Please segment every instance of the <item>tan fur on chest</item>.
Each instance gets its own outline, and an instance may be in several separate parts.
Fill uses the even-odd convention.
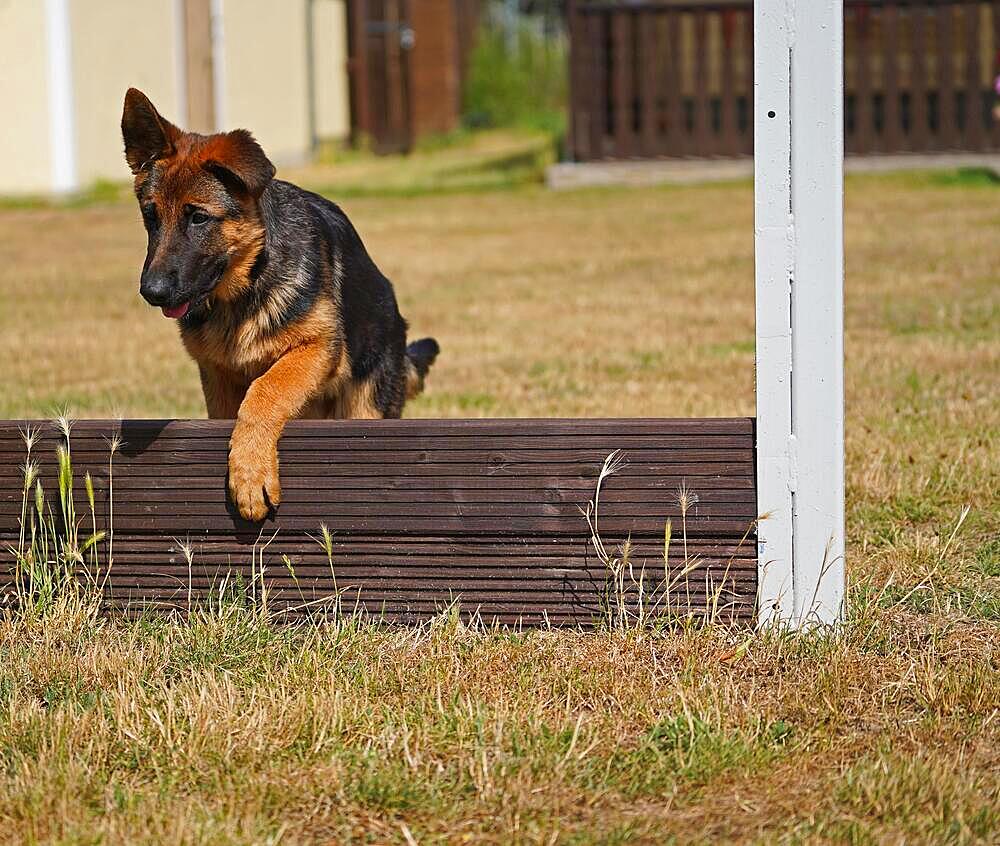
[[[232,321],[227,313],[228,305],[224,302],[213,303],[213,316],[199,328],[182,331],[182,339],[188,353],[202,366],[209,365],[251,381],[260,375],[289,350],[310,342],[322,340],[328,344],[335,359],[337,348],[344,346],[338,337],[335,305],[327,300],[320,300],[308,315],[276,333],[268,331],[271,318],[264,310],[254,312],[241,321]]]

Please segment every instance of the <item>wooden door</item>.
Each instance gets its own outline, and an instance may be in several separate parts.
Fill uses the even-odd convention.
[[[350,23],[350,63],[355,133],[364,141],[368,141],[377,152],[406,151],[412,147],[413,137],[409,97],[409,81],[408,54],[414,43],[414,34],[410,24],[409,0],[356,0],[349,5]]]

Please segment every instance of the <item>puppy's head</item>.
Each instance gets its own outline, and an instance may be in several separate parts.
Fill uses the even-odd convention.
[[[135,190],[148,236],[147,253],[140,280],[140,293],[152,305],[160,307],[166,316],[178,319],[203,305],[211,296],[225,299],[240,282],[232,277],[245,274],[263,246],[264,232],[259,203],[276,170],[249,132],[242,130],[207,136],[185,132],[164,119],[142,92],[130,88],[125,97],[122,124],[126,160],[135,178]]]

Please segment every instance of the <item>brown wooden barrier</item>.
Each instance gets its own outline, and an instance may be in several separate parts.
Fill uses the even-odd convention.
[[[621,3],[598,0],[575,0],[569,4],[570,62],[570,154],[576,161],[666,157],[732,157],[753,154],[753,4],[744,0],[667,0]],[[854,154],[947,151],[995,151],[1000,149],[1000,126],[993,116],[993,81],[1000,69],[1000,2],[995,0],[845,0],[845,148]]]
[[[280,445],[283,500],[275,518],[256,525],[241,520],[227,500],[225,484],[230,423],[219,421],[90,421],[74,423],[70,439],[75,505],[83,537],[91,534],[91,517],[82,479],[88,471],[93,479],[97,528],[113,534],[113,559],[105,593],[109,604],[131,610],[149,606],[182,609],[207,599],[225,583],[260,603],[264,583],[269,609],[289,617],[327,607],[336,593],[344,610],[360,609],[401,623],[425,619],[457,599],[465,613],[504,623],[590,625],[601,619],[609,604],[610,579],[592,544],[583,510],[592,497],[607,454],[619,449],[627,464],[603,483],[598,527],[609,551],[630,536],[634,548],[627,592],[633,601],[644,572],[647,593],[669,585],[671,595],[655,599],[660,612],[703,614],[709,607],[729,619],[752,620],[756,593],[754,429],[752,418],[690,420],[440,420],[295,422],[289,425]],[[0,589],[8,602],[15,598],[15,558],[23,500],[24,422],[1,422],[0,427]],[[49,502],[58,502],[56,447],[66,439],[52,423],[34,423],[41,435],[31,451]],[[663,560],[665,521],[673,523],[666,578]],[[117,434],[123,441],[110,470],[108,440]],[[321,523],[332,532],[332,556],[320,544]],[[683,520],[678,499],[687,490],[690,505]],[[97,547],[104,567],[108,539]]]

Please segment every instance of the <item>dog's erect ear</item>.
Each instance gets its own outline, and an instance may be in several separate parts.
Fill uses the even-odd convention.
[[[221,181],[230,192],[239,195],[244,194],[258,200],[275,174],[275,169],[259,144],[247,130],[239,129],[212,138],[203,154],[205,161],[204,167]]]
[[[183,132],[161,116],[147,97],[136,88],[129,88],[125,97],[121,126],[125,147],[126,160],[133,174],[137,174],[148,164],[154,161],[171,157],[176,151],[175,143]]]

